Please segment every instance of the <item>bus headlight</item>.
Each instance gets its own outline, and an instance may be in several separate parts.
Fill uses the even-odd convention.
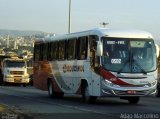
[[[152,87],[152,86],[156,85],[157,81],[156,80],[152,82],[145,85],[143,86],[146,88]]]
[[[152,86],[156,85],[157,81],[156,80],[152,82],[151,85]]]
[[[105,83],[107,86],[114,87],[119,87],[121,86],[117,85],[106,79],[105,78]]]
[[[109,86],[113,86],[113,83],[112,82],[105,79],[105,84],[107,84]]]

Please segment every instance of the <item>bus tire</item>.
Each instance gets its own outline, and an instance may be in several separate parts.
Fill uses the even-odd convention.
[[[137,104],[139,102],[140,98],[141,97],[129,97],[128,100],[130,104]]]
[[[58,98],[63,98],[64,97],[64,93],[62,92],[57,92],[56,94],[55,92],[55,97]]]
[[[49,97],[53,98],[54,96],[55,98],[55,94],[53,84],[51,80],[49,80],[48,83],[48,93]]]
[[[96,96],[90,96],[89,93],[89,89],[88,84],[85,83],[82,87],[82,98],[83,102],[88,103],[95,103],[95,102],[97,98]]]
[[[160,83],[158,81],[157,88],[157,97],[160,97]]]

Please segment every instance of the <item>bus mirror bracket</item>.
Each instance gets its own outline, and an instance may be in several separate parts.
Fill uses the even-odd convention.
[[[103,52],[103,48],[102,43],[101,41],[97,41],[97,56],[102,56]]]
[[[160,50],[158,45],[156,44],[155,43],[156,49],[156,53],[158,59],[159,56],[159,50]]]

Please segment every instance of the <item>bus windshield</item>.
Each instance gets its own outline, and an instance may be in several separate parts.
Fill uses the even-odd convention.
[[[145,73],[150,72],[154,70],[156,70],[156,52],[154,42],[152,39],[147,39],[129,38],[116,38],[102,37],[103,45],[103,49],[102,64],[105,69],[119,73]]]

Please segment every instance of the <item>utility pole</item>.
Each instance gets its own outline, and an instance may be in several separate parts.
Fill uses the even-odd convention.
[[[102,25],[105,29],[106,25],[110,24],[106,22],[103,22],[99,24]]]
[[[10,46],[10,35],[8,33],[7,40],[7,48],[11,47]]]
[[[71,0],[69,0],[69,18],[68,29],[68,33],[72,32],[71,31]]]

